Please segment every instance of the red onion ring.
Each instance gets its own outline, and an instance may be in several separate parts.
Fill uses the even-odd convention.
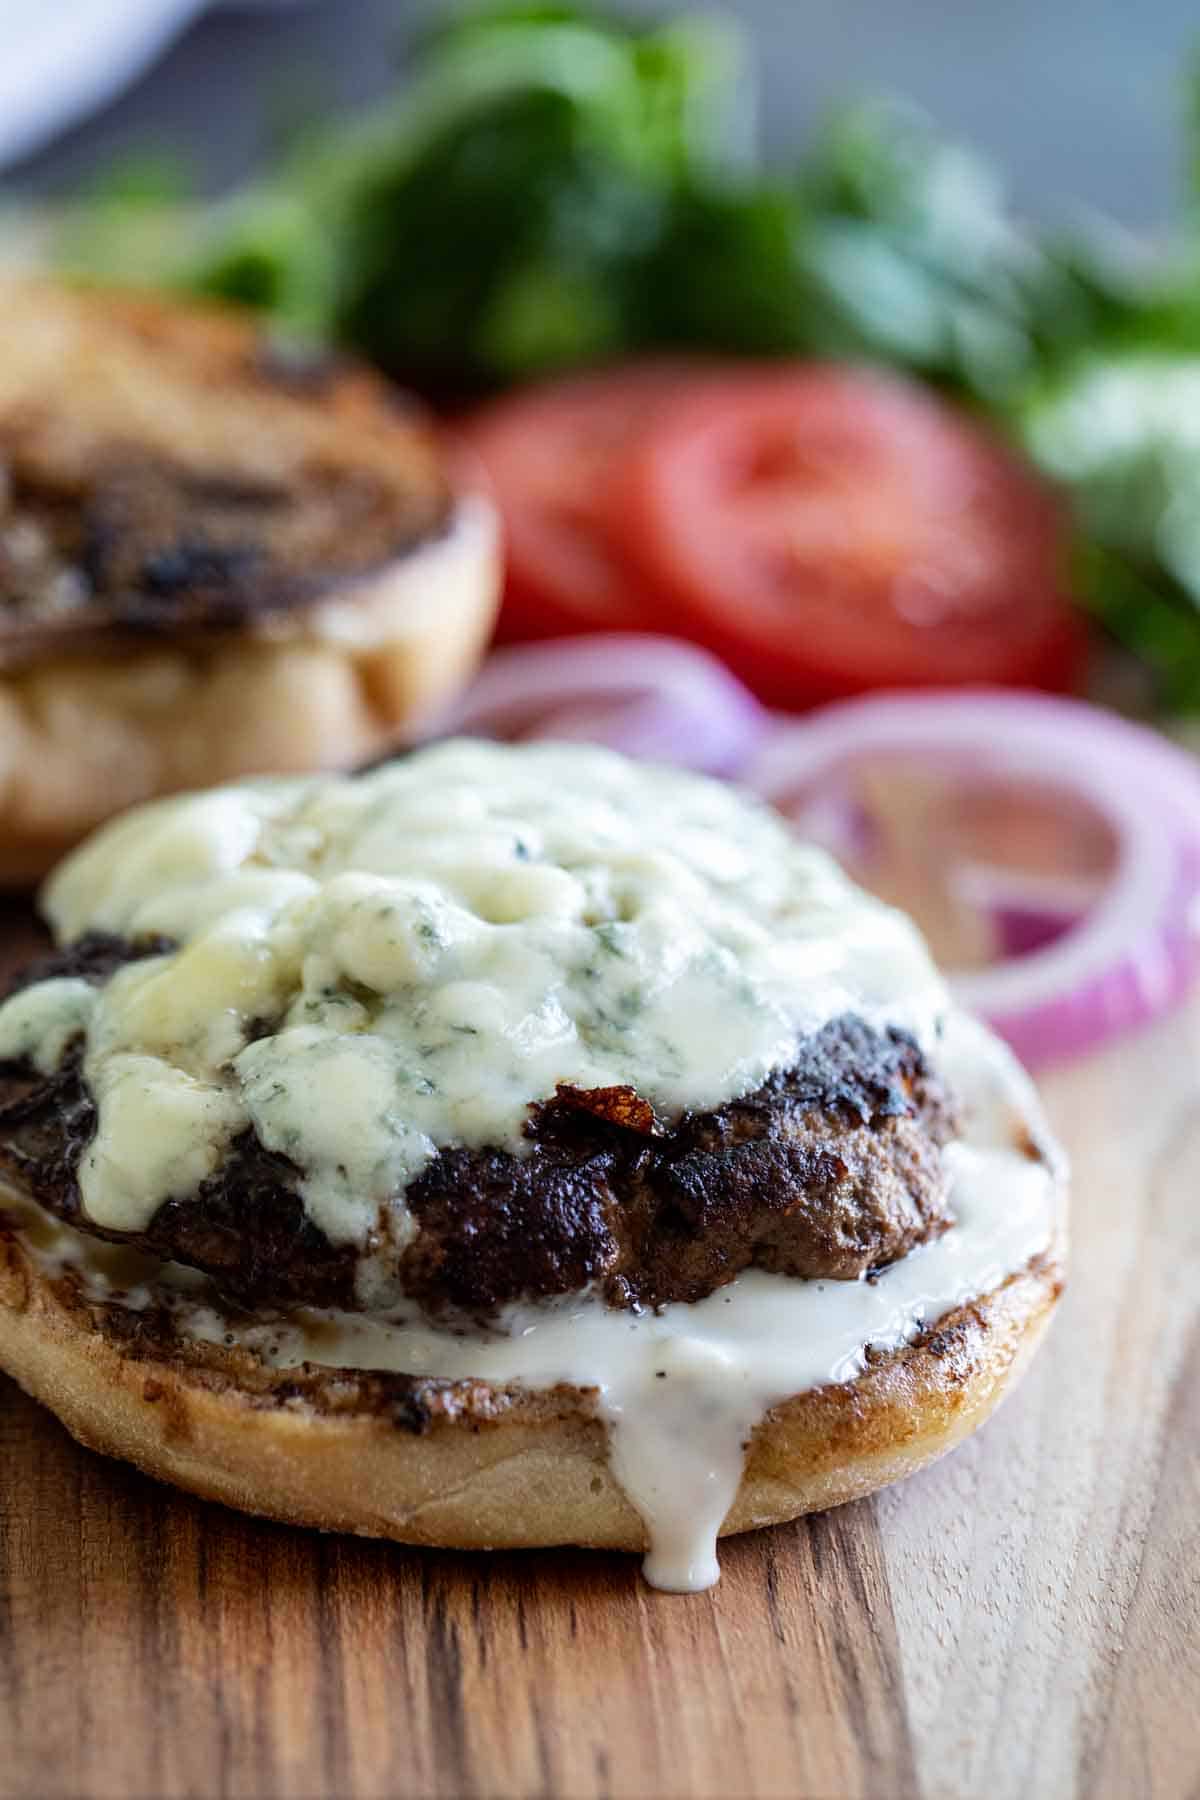
[[[952,884],[955,895],[990,922],[1003,957],[1024,955],[1053,943],[1068,930],[1076,928],[1099,897],[1105,884],[1099,880],[1035,877],[967,864],[955,874]]]
[[[698,648],[673,639],[637,634],[602,634],[495,650],[468,691],[432,724],[430,735],[461,733],[512,739],[551,738],[596,742],[637,757],[677,764],[717,775],[739,770],[765,731],[766,715],[752,695],[714,658]]]
[[[985,1016],[1028,1063],[1041,1063],[1084,1052],[1157,1016],[1182,998],[1200,966],[1200,763],[1153,732],[1082,703],[992,690],[876,696],[831,707],[773,731],[742,776],[759,793],[791,814],[813,799],[827,806],[841,776],[866,757],[925,757],[939,770],[1066,792],[1105,821],[1117,846],[1116,866],[1091,905],[1048,944],[950,979],[958,998]]]

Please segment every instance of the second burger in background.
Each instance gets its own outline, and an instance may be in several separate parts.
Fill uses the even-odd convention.
[[[489,502],[460,488],[426,417],[363,367],[279,342],[234,313],[42,283],[0,286],[0,601],[0,884],[17,885],[41,875],[61,852],[109,814],[151,796],[245,773],[345,766],[386,749],[409,724],[448,698],[472,670],[492,628],[499,576],[497,530]]]

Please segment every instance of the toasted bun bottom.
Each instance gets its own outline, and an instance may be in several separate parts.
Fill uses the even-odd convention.
[[[448,700],[473,670],[492,631],[500,585],[499,533],[491,503],[472,496],[445,538],[430,542],[363,582],[309,607],[261,617],[246,629],[206,640],[119,648],[93,655],[55,658],[0,676],[0,886],[24,886],[42,876],[64,852],[102,821],[131,805],[163,794],[257,773],[298,773],[352,765],[388,749],[410,727]]]
[[[81,1442],[204,1497],[286,1522],[428,1545],[473,1549],[567,1544],[635,1550],[647,1547],[642,1522],[608,1471],[606,1430],[585,1390],[494,1389],[481,1382],[415,1384],[413,1403],[397,1407],[377,1378],[351,1371],[273,1370],[242,1351],[137,1340],[110,1309],[91,1306],[68,1280],[48,1280],[17,1236],[0,1239],[0,1364],[35,1398],[47,1405]],[[740,1491],[721,1534],[779,1522],[852,1499],[905,1477],[944,1453],[980,1425],[1023,1370],[1048,1324],[1063,1283],[1058,1252],[1036,1259],[991,1295],[958,1308],[915,1344],[882,1358],[855,1381],[802,1393],[770,1410],[752,1438]]]

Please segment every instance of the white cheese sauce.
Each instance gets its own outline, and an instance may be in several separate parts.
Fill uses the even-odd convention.
[[[334,1243],[401,1245],[413,1229],[403,1192],[441,1147],[491,1145],[521,1154],[530,1103],[552,1096],[557,1084],[633,1086],[668,1119],[747,1093],[794,1054],[798,1037],[845,1011],[908,1027],[929,1041],[946,995],[911,922],[852,887],[823,852],[797,842],[774,813],[726,785],[580,746],[459,741],[430,747],[363,777],[253,782],[157,803],[124,816],[70,857],[45,888],[44,905],[61,943],[89,930],[172,937],[181,948],[130,965],[90,996],[75,981],[46,982],[0,1007],[0,1057],[28,1053],[50,1068],[74,1030],[86,1032],[83,1074],[98,1106],[98,1130],[79,1167],[83,1206],[93,1222],[118,1230],[142,1230],[164,1200],[191,1194],[246,1128],[298,1165],[306,1211]]]
[[[42,1217],[42,1257],[49,1267],[72,1264],[89,1274],[96,1297],[119,1296],[122,1304],[146,1305],[175,1289],[180,1329],[207,1342],[243,1344],[274,1366],[325,1365],[550,1388],[562,1382],[597,1391],[599,1413],[608,1424],[612,1473],[644,1522],[649,1547],[644,1570],[652,1585],[674,1591],[700,1590],[717,1580],[716,1537],[742,1482],[746,1444],[770,1407],[809,1389],[853,1379],[865,1369],[867,1349],[895,1350],[965,1302],[987,1295],[1041,1252],[1064,1245],[1063,1172],[1031,1086],[1007,1050],[974,1020],[952,1012],[945,1028],[941,1057],[969,1109],[965,1135],[943,1151],[955,1225],[938,1239],[914,1250],[869,1282],[804,1281],[752,1271],[702,1301],[638,1315],[609,1308],[595,1294],[508,1309],[494,1333],[475,1335],[441,1330],[419,1319],[393,1321],[316,1311],[252,1326],[237,1324],[195,1293],[206,1284],[188,1270],[157,1270]]]

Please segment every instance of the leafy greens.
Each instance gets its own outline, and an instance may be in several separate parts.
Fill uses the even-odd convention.
[[[1153,669],[1164,704],[1200,712],[1200,70],[1196,71],[1190,134],[1191,200],[1173,242],[1153,257],[1095,224],[1071,235],[1035,229],[1014,216],[992,171],[909,107],[875,101],[836,115],[795,170],[763,172],[754,155],[754,86],[743,42],[729,24],[700,17],[635,30],[577,6],[512,5],[464,17],[427,38],[403,87],[357,126],[316,133],[266,178],[211,211],[196,249],[168,259],[183,286],[265,307],[288,328],[342,340],[425,392],[455,397],[585,363],[665,347],[755,355],[814,354],[872,360],[936,383],[987,415],[1070,495],[1078,528],[1076,587],[1104,625]],[[128,275],[132,207],[111,201],[97,215]],[[94,269],[105,257],[93,228],[85,257]]]

